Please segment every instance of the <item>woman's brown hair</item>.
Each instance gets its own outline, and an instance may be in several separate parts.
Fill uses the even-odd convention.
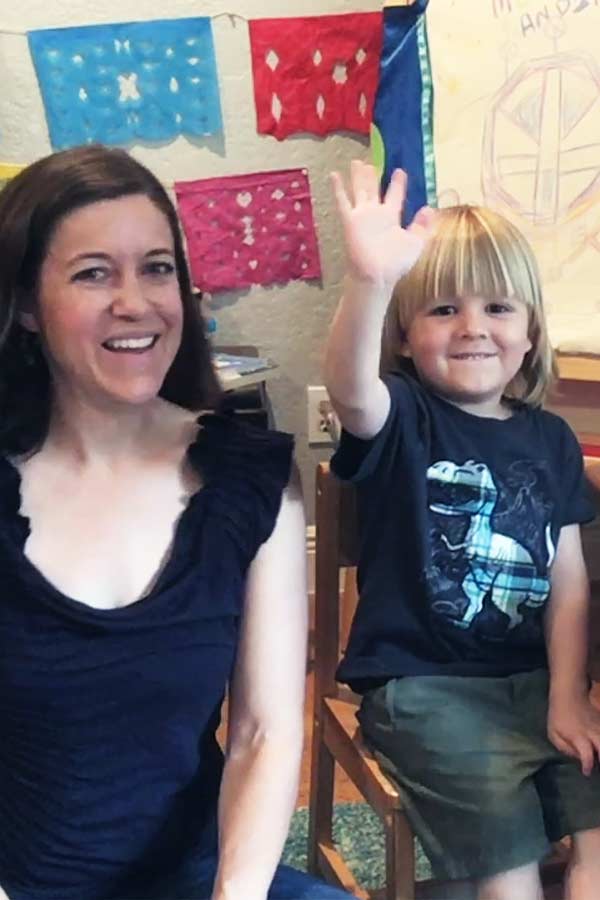
[[[21,454],[37,449],[47,436],[52,398],[51,377],[39,340],[19,323],[19,314],[23,309],[35,307],[40,272],[51,238],[62,219],[74,211],[90,204],[131,195],[143,195],[149,198],[167,219],[173,239],[176,270],[183,309],[183,328],[181,344],[161,388],[160,396],[191,411],[215,407],[220,395],[197,298],[193,294],[176,210],[162,184],[149,170],[123,150],[91,145],[54,153],[31,164],[10,181],[0,192],[0,454]]]

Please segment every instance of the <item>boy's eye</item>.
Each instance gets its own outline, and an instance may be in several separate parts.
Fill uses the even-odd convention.
[[[103,280],[108,277],[109,272],[105,267],[94,266],[79,271],[74,274],[72,278],[73,281],[79,281],[98,282]]]
[[[456,307],[451,304],[440,304],[430,309],[430,315],[439,316],[450,316],[456,313]]]

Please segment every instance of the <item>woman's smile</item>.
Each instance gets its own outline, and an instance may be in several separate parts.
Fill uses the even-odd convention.
[[[159,334],[135,337],[110,338],[103,342],[102,346],[111,352],[122,353],[143,353],[153,348],[159,339]]]

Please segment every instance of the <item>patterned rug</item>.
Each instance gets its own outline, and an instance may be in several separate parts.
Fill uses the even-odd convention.
[[[385,882],[384,841],[383,829],[379,820],[368,805],[357,803],[337,804],[334,813],[334,841],[341,849],[345,859],[361,887],[373,889],[381,888]],[[307,870],[308,809],[300,808],[294,814],[284,852],[283,862],[300,869]],[[431,871],[428,862],[421,848],[415,844],[417,880],[431,878]]]

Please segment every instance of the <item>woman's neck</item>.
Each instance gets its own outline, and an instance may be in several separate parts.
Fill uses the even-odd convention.
[[[50,420],[49,431],[45,444],[46,448],[70,456],[75,464],[84,465],[91,463],[114,465],[119,460],[125,461],[131,458],[141,461],[145,457],[152,457],[167,438],[167,432],[178,421],[186,417],[186,412],[159,398],[155,398],[144,405],[114,404],[105,407],[87,402],[82,398],[58,392],[54,399]]]

